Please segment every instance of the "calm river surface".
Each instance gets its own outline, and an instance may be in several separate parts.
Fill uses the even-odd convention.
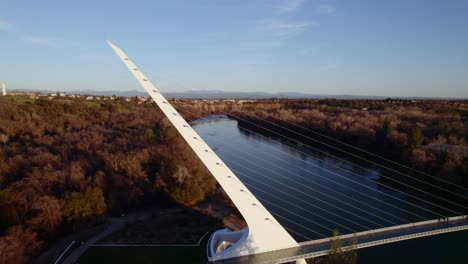
[[[357,232],[387,226],[438,218],[437,213],[446,214],[445,206],[432,200],[432,205],[414,197],[428,198],[415,193],[408,195],[398,186],[382,180],[379,174],[388,174],[370,163],[361,168],[307,147],[296,143],[281,141],[276,138],[267,138],[263,135],[250,132],[238,126],[238,122],[223,115],[214,115],[192,122],[193,127],[200,135],[270,211],[298,242],[332,236],[333,230],[337,229],[343,234]],[[468,263],[468,231],[414,240],[366,249],[359,250],[359,263]],[[353,161],[345,156],[339,157],[348,161]]]

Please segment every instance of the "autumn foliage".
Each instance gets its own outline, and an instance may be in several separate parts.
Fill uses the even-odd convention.
[[[190,100],[178,100],[175,104],[188,119],[195,119],[211,113],[226,113],[239,120],[239,126],[247,126],[261,133],[266,133],[265,129],[260,129],[257,125],[262,126],[299,141],[323,147],[308,139],[310,137],[341,148],[356,155],[362,155],[368,159],[374,159],[374,157],[346,146],[313,133],[309,130],[317,132],[390,159],[441,178],[463,184],[468,185],[468,105],[467,101],[421,100],[415,100],[389,99],[383,100],[359,100],[313,99],[292,100],[282,99],[267,99],[241,103],[224,100],[198,100],[198,104]],[[291,130],[307,136],[302,137],[295,133],[291,133]]]
[[[9,96],[0,98],[0,246],[1,250],[0,263],[25,263],[58,237],[100,220],[107,214],[120,214],[143,206],[174,201],[185,204],[197,203],[215,192],[216,182],[174,129],[153,104],[139,104],[124,101],[94,102],[71,100],[57,100],[41,99],[28,101],[24,98]]]
[[[21,97],[7,96],[0,99],[0,263],[26,263],[59,237],[102,220],[108,214],[120,214],[148,205],[173,202],[191,205],[203,200],[215,192],[217,183],[154,104],[120,100],[112,101],[99,101],[47,99],[30,100]],[[178,100],[173,102],[182,115],[191,121],[211,113],[226,113],[239,120],[239,125],[247,125],[247,121],[277,129],[272,123],[309,135],[306,129],[310,129],[398,161],[436,176],[463,183],[468,182],[468,126],[467,121],[468,107],[466,102],[389,100],[263,100],[241,103],[229,101]],[[289,134],[284,128],[281,132]]]

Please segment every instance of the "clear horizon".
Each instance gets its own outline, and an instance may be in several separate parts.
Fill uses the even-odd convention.
[[[332,99],[334,98],[339,99],[347,99],[342,97],[350,97],[349,99],[371,98],[378,98],[378,100],[385,98],[404,99],[428,99],[443,100],[447,99],[464,100],[468,100],[468,97],[442,97],[420,96],[400,96],[378,95],[347,94],[319,94],[283,91],[275,92],[253,91],[209,90],[176,90],[172,91],[166,91],[163,93],[167,96],[169,94],[189,94],[192,92],[203,92],[201,94],[213,95],[219,93],[231,94],[238,93],[239,95],[247,93],[253,95],[252,99],[268,99],[268,97],[262,98],[257,95],[264,93],[273,95],[278,94],[283,94],[284,96],[288,96],[288,94],[300,94],[306,97],[297,97],[300,98],[307,98],[324,97]],[[74,94],[81,95],[87,95],[81,92],[91,92],[90,95],[103,96],[99,94],[104,94],[112,92],[125,93],[134,93],[133,97],[137,94],[145,94],[148,98],[150,95],[143,89],[121,90],[103,90],[81,89],[66,91],[55,90],[14,89],[9,91],[13,93],[22,92],[29,93],[27,92],[48,93],[63,93],[66,95]],[[292,99],[295,97],[283,97]],[[228,99],[231,97],[220,97]],[[206,97],[209,98],[216,98],[214,97]]]
[[[249,92],[294,92],[312,94],[407,97],[431,97],[468,98],[468,37],[466,33],[468,1],[396,1],[370,0],[353,3],[349,1],[318,0],[192,1],[137,1],[117,3],[113,1],[83,1],[66,3],[61,1],[22,2],[7,0],[1,2],[0,35],[1,50],[0,79],[6,82],[9,89],[30,89],[64,91],[87,89],[102,91],[111,90],[142,90],[108,46],[104,39],[109,39],[122,48],[163,92],[178,92],[192,89]]]

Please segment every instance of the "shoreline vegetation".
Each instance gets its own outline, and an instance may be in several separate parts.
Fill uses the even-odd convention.
[[[395,164],[357,150],[359,148],[439,178],[468,187],[468,101],[422,101],[395,99],[383,100],[303,99],[253,100],[240,104],[227,104],[221,100],[195,104],[190,100],[177,100],[176,106],[186,118],[192,119],[210,114],[224,113],[237,120],[240,126],[251,128],[264,134],[276,132],[289,137],[302,143],[317,145],[317,140],[352,153],[388,166],[395,166]],[[356,148],[337,143],[334,139],[356,147]]]
[[[191,208],[212,219],[213,226],[226,226],[237,230],[245,225],[239,213],[219,187],[215,180],[153,103],[135,98],[116,98],[106,101],[52,98],[29,99],[21,96],[0,97],[0,246],[5,263],[29,263],[62,237],[85,230],[104,222],[107,216],[116,216],[154,206]],[[397,161],[437,177],[468,186],[468,101],[354,100],[315,99],[301,100],[188,100],[179,99],[171,101],[186,119],[194,120],[210,114],[224,113],[238,120],[240,126],[247,126],[250,121],[274,129],[270,122],[305,133],[310,129]],[[122,231],[122,236],[145,229],[152,222],[147,220]],[[280,133],[293,136],[284,129]],[[306,128],[299,131],[295,124]],[[113,240],[120,240],[117,233]]]

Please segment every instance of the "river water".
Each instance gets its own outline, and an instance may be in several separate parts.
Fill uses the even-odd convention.
[[[192,122],[193,127],[210,146],[236,174],[250,190],[289,232],[298,242],[332,236],[333,230],[337,230],[343,234],[437,218],[451,213],[449,209],[460,210],[456,205],[444,203],[428,194],[413,192],[383,179],[381,175],[387,175],[391,173],[371,164],[352,165],[346,161],[355,162],[350,158],[326,151],[338,157],[329,156],[320,149],[315,150],[298,143],[285,141],[239,126],[237,121],[222,115],[212,115]],[[460,232],[359,250],[359,263],[468,263],[468,232]]]

